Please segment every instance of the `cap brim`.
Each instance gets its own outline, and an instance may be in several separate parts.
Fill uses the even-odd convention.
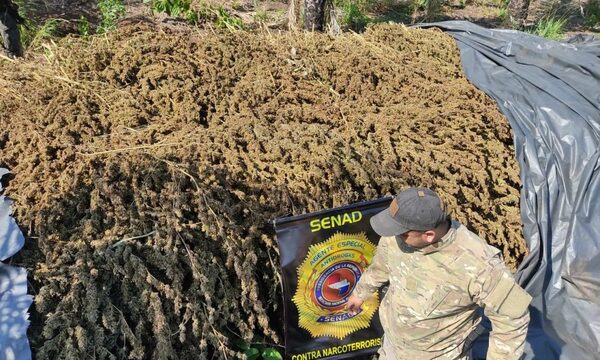
[[[372,227],[378,235],[383,236],[394,236],[403,234],[411,230],[403,227],[399,224],[389,215],[389,211],[387,209],[380,212],[374,216],[370,218],[370,223]]]

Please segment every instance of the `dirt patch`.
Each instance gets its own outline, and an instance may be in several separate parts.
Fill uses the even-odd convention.
[[[183,32],[141,24],[87,40],[67,38],[45,51],[50,63],[1,62],[0,117],[11,120],[0,127],[0,165],[15,172],[7,191],[16,201],[15,217],[26,234],[28,243],[15,262],[29,269],[35,302],[29,336],[37,358],[206,358],[234,356],[233,338],[260,335],[273,344],[282,344],[282,313],[278,255],[271,220],[282,215],[297,214],[388,195],[406,186],[423,185],[438,190],[451,207],[454,216],[502,250],[506,261],[513,269],[526,252],[519,217],[519,175],[509,126],[492,101],[464,78],[455,41],[441,32],[388,25],[373,27],[363,35],[348,34],[334,39],[322,34],[226,33]]]

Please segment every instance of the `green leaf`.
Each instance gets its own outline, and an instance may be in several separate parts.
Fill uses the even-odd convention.
[[[237,347],[242,350],[247,350],[250,348],[249,344],[242,339],[238,338],[233,341],[233,344]]]
[[[282,360],[282,355],[276,349],[272,348],[265,348],[262,354],[263,359],[266,360]]]
[[[260,354],[259,350],[255,348],[250,348],[246,350],[245,351],[245,355],[246,355],[248,360],[255,360],[259,358]]]

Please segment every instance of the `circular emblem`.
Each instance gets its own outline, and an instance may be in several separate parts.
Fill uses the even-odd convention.
[[[316,301],[322,306],[330,309],[339,307],[345,304],[362,272],[358,264],[346,261],[333,265],[326,269],[317,281],[315,291]]]
[[[293,300],[297,307],[299,314],[299,326],[309,331],[313,337],[324,336],[330,336],[342,339],[350,333],[368,327],[373,316],[379,304],[378,294],[364,302],[360,313],[352,315],[345,310],[346,303],[364,271],[370,263],[375,251],[375,245],[370,242],[364,233],[350,234],[336,233],[325,241],[311,246],[305,259],[298,269],[299,281]]]

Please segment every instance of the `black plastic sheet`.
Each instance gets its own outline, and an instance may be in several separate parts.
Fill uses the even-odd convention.
[[[457,41],[465,74],[474,85],[495,99],[500,109],[508,119],[513,130],[515,149],[521,171],[521,215],[524,233],[530,252],[518,269],[516,278],[534,298],[530,309],[532,320],[528,334],[526,358],[551,359],[598,359],[600,355],[600,58],[600,41],[587,37],[579,37],[563,43],[545,39],[518,31],[486,29],[465,21],[450,21],[417,25],[423,27],[437,27],[453,36]],[[475,350],[476,358],[485,353],[486,339],[482,338]]]

